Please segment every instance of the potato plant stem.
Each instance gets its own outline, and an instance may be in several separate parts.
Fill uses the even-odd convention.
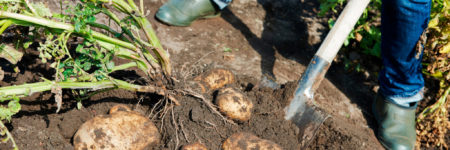
[[[5,132],[6,136],[5,138],[9,138],[7,139],[11,140],[11,142],[13,146],[13,150],[18,150],[18,148],[17,144],[16,144],[14,139],[12,135],[7,128],[3,123],[4,122],[0,121],[0,130],[4,130],[2,131]]]
[[[7,12],[3,11],[0,11],[0,18],[8,18],[26,22],[51,28],[64,30],[68,32],[72,32],[83,35],[87,35],[83,31],[81,32],[75,32],[73,25],[60,22],[56,22],[48,19],[29,16],[20,14]],[[98,32],[92,31],[92,36],[96,39],[104,41],[110,43],[115,44],[128,49],[135,50],[137,49],[137,47],[131,43],[130,43],[110,37]]]
[[[121,80],[115,79],[110,80],[106,80],[95,82],[84,82],[62,81],[63,82],[46,81],[26,84],[14,86],[0,87],[0,100],[9,99],[14,96],[23,97],[28,96],[34,93],[39,92],[49,91],[55,87],[60,87],[63,89],[87,89],[96,90],[112,88],[119,88],[132,91],[145,92],[158,92],[156,87],[150,86],[144,86],[132,84]]]
[[[135,62],[131,62],[129,63],[124,64],[117,66],[116,66],[110,71],[112,72],[120,70],[123,70],[129,68],[138,66],[137,65],[137,63]]]
[[[129,4],[128,4],[123,0],[99,0],[102,2],[108,3],[107,2],[111,1],[118,7],[116,8],[121,8],[124,13],[127,13],[132,16],[135,21],[139,24],[144,31],[145,34],[150,43],[150,44],[154,46],[154,51],[157,56],[161,61],[161,64],[165,74],[170,76],[171,74],[171,66],[168,54],[167,53],[163,48],[153,29],[151,24],[139,10],[136,5],[132,0],[128,0]],[[139,14],[135,14],[139,12],[140,12]]]

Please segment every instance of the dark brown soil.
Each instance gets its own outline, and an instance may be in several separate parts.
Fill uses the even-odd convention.
[[[65,93],[62,110],[57,115],[53,96],[48,93],[36,94],[21,100],[22,110],[7,125],[21,149],[73,149],[72,142],[73,135],[81,124],[95,116],[105,114],[115,104],[125,104],[153,120],[162,135],[161,143],[154,149],[178,149],[184,144],[199,142],[214,150],[220,149],[222,142],[232,134],[243,131],[274,142],[286,149],[299,149],[298,128],[289,121],[285,121],[283,111],[300,77],[318,45],[325,35],[327,18],[318,17],[318,2],[314,0],[236,0],[222,13],[222,17],[196,21],[189,27],[172,27],[159,23],[152,17],[165,0],[150,0],[145,2],[150,13],[149,17],[162,43],[170,52],[175,72],[175,77],[181,82],[175,83],[175,87],[181,89],[193,88],[183,84],[202,72],[212,68],[226,68],[231,70],[238,76],[238,81],[231,86],[241,90],[255,105],[251,119],[234,125],[227,123],[220,117],[212,112],[201,99],[187,95],[177,94],[176,98],[181,102],[180,106],[171,107],[170,102],[157,95],[117,90],[99,94],[83,102],[84,107],[80,110],[76,109],[76,102],[69,92]],[[374,75],[368,76],[356,73],[350,73],[343,70],[343,65],[338,63],[332,66],[315,95],[317,106],[323,109],[331,116],[320,128],[307,149],[382,149],[373,132],[373,119],[370,113],[370,104],[375,94],[373,90],[376,84]],[[0,87],[40,81],[40,77],[52,78],[52,70],[38,60],[36,53],[31,53],[21,61],[19,67],[21,72],[13,73],[12,66],[0,59],[0,65],[5,71],[5,79],[0,82]],[[130,71],[116,73],[116,77],[125,78],[131,81],[139,79],[140,72]],[[280,85],[278,90],[264,86],[266,79],[273,79]],[[216,92],[202,94],[208,101],[213,101]],[[7,149],[10,144],[0,144],[0,149]],[[231,52],[224,52],[224,49],[231,49]],[[53,3],[48,4],[55,8]]]

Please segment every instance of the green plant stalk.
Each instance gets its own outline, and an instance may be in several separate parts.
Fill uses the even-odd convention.
[[[156,48],[153,49],[158,58],[161,60],[161,64],[163,68],[165,74],[170,76],[171,74],[171,66],[170,61],[168,56],[164,50],[153,29],[149,21],[144,17],[142,13],[139,14],[139,17],[137,17],[133,14],[141,12],[139,10],[133,2],[130,3],[132,6],[128,5],[125,1],[121,0],[112,0],[113,3],[120,8],[121,8],[125,11],[127,11],[123,13],[127,13],[132,16],[137,23],[141,26],[144,31],[145,34],[151,45],[152,45]],[[108,2],[111,0],[99,0],[102,2]]]
[[[35,24],[52,28],[65,30],[69,32],[74,32],[74,28],[72,25],[64,23],[52,21],[47,19],[28,16],[19,14],[0,11],[0,18],[5,17],[15,19],[17,20]],[[130,43],[119,40],[94,31],[92,31],[92,36],[100,41],[97,42],[102,45],[111,45],[108,47],[112,48],[116,44],[119,46],[136,51],[137,51],[137,47]],[[132,56],[130,55],[125,55],[130,58],[135,58],[135,60],[138,60],[137,55]],[[152,57],[148,58],[151,60],[156,60]],[[128,53],[121,53],[122,55],[125,54],[130,54]],[[142,64],[138,66],[143,66],[141,61],[141,63]],[[123,51],[123,49],[118,48]],[[152,63],[154,65],[155,65],[153,61]],[[150,55],[146,55],[147,57]],[[146,67],[147,71],[148,67]]]
[[[161,61],[162,66],[165,73],[165,74],[170,76],[172,70],[169,58],[166,51],[165,52],[153,29],[149,21],[146,19],[142,17],[139,17],[139,19],[142,24],[143,30],[150,42],[155,48],[153,48],[154,52]]]
[[[139,45],[141,45],[143,52],[142,52],[144,56],[142,57],[146,57],[149,63],[148,66],[153,68],[156,72],[159,72],[159,65],[156,63],[160,62],[154,58],[149,52],[145,50],[145,47],[149,47],[153,49],[154,47],[154,46],[144,41],[139,38],[135,38],[135,35],[121,23],[117,16],[109,10],[107,9],[103,9],[103,12],[112,19],[115,23],[119,25],[125,34],[126,34]]]
[[[423,121],[420,119],[422,119],[428,115],[429,114],[435,111],[437,108],[442,107],[443,103],[444,105],[450,92],[450,86],[448,86],[441,97],[439,99],[436,103],[430,106],[429,106],[422,111],[419,116],[422,116],[417,118],[417,122]],[[445,105],[444,107],[446,107]]]
[[[0,26],[7,22],[9,20],[0,20]]]
[[[1,26],[0,30],[0,34],[2,34],[13,22],[10,20],[6,20]]]
[[[128,49],[122,48],[120,47],[116,48],[113,44],[101,41],[97,41],[100,46],[104,48],[109,49],[111,50],[116,49],[114,53],[115,56],[126,59],[136,61],[138,68],[145,72],[146,71],[152,66],[148,66],[145,62],[147,60],[142,60],[142,58],[135,52]],[[155,62],[150,62],[153,63]]]
[[[115,22],[119,25],[126,35],[127,34],[133,40],[134,40],[143,47],[147,47],[154,48],[154,46],[149,43],[146,42],[138,38],[133,38],[135,37],[131,32],[131,31],[121,24],[121,23],[117,16],[109,10],[108,9],[104,9],[103,12],[108,16]],[[144,52],[143,52],[145,57],[147,57],[152,65],[155,69],[158,65],[155,63],[160,62],[154,58],[151,54]]]
[[[117,35],[120,34],[120,33],[103,24],[101,24],[93,22],[89,22],[86,24],[90,24],[88,25],[98,28],[103,29],[113,34],[113,35]]]
[[[89,89],[96,90],[112,88],[119,88],[132,91],[145,92],[159,92],[156,87],[150,86],[144,86],[132,84],[121,80],[115,79],[110,80],[106,80],[94,82],[83,82],[61,81],[62,82],[47,81],[25,84],[21,85],[4,87],[0,87],[0,100],[10,99],[12,96],[23,97],[28,96],[34,93],[39,92],[49,91],[53,88],[57,87],[61,87],[63,89]]]
[[[14,139],[13,137],[7,128],[3,123],[4,122],[0,121],[0,130],[4,130],[6,134],[6,139],[7,137],[10,141],[11,139],[12,144],[14,149],[12,150],[18,150],[18,148],[17,144],[16,144]]]
[[[64,30],[68,32],[71,32],[79,34],[86,35],[85,33],[79,32],[75,32],[73,25],[60,22],[56,22],[48,19],[29,16],[20,14],[7,12],[3,11],[0,11],[0,18],[8,18],[26,22],[34,24],[51,28]],[[123,47],[133,50],[137,50],[137,47],[130,43],[110,37],[98,32],[92,31],[92,36],[97,39],[100,40],[110,43],[116,44]]]
[[[131,62],[129,63],[124,64],[117,66],[115,66],[112,70],[111,68],[111,72],[117,71],[119,70],[123,70],[129,68],[138,66],[137,65],[137,63],[135,62]]]

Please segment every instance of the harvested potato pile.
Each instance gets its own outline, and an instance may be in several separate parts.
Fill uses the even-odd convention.
[[[204,93],[210,91],[216,90],[223,87],[228,84],[235,82],[235,77],[233,73],[229,70],[223,69],[213,69],[209,71],[202,74],[198,76],[194,79],[195,82],[191,84],[196,84],[196,88],[197,86],[201,92]]]
[[[140,150],[149,148],[159,142],[160,138],[160,134],[154,124],[147,118],[136,112],[132,111],[125,105],[118,105],[110,109],[110,114],[97,116],[81,125],[74,137],[74,144],[75,150],[100,149],[135,150]]]
[[[207,150],[206,146],[205,146],[202,144],[198,142],[195,143],[187,145],[185,145],[180,149],[183,150]]]
[[[242,133],[236,133],[231,136],[223,143],[222,148],[224,150],[251,150],[255,149],[262,150],[282,150],[282,148],[277,144],[271,141],[263,139],[261,139],[249,133],[245,133],[241,132]]]
[[[252,101],[249,100],[245,95],[238,91],[230,87],[220,89],[215,102],[221,112],[231,119],[242,122],[244,121],[248,121],[250,118],[252,113],[253,105]]]

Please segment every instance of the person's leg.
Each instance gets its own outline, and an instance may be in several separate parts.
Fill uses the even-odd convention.
[[[161,21],[167,24],[175,26],[188,26],[194,21],[200,18],[207,18],[214,17],[219,15],[220,10],[224,9],[232,0],[170,0],[162,6],[161,6],[156,14],[156,18]]]
[[[422,76],[421,70],[422,50],[416,50],[416,45],[422,33],[427,26],[430,13],[431,0],[383,0],[382,4],[381,45],[381,53],[382,61],[384,66],[380,72],[379,78],[380,88],[379,92],[388,100],[398,105],[408,107],[410,103],[417,102],[423,98],[421,94],[424,86],[424,80]]]
[[[421,68],[422,50],[416,49],[416,45],[424,30],[427,26],[430,14],[431,0],[383,0],[382,5],[382,21],[381,30],[382,34],[381,53],[383,67],[379,75],[379,80],[380,88],[372,109],[378,125],[377,136],[382,145],[389,149],[413,149],[416,137],[415,130],[415,109],[418,103],[423,97],[422,92],[424,85],[424,81],[421,72]]]

